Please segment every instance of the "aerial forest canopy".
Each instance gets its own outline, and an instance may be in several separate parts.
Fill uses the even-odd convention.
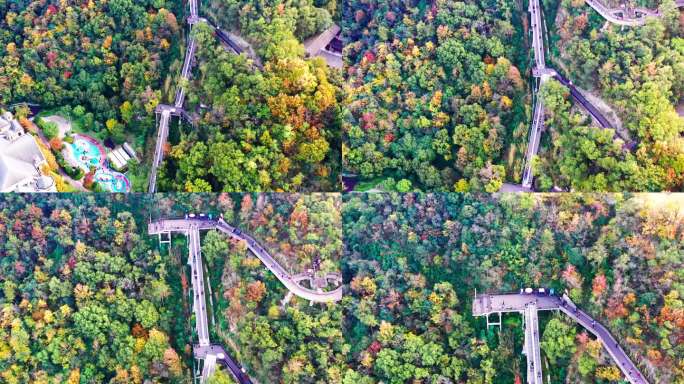
[[[161,173],[160,184],[167,190],[207,191],[336,191],[340,163],[341,77],[320,58],[306,59],[301,40],[329,27],[336,10],[333,1],[326,8],[314,7],[312,1],[264,2],[213,0],[207,12],[222,29],[236,32],[252,46],[254,54],[237,56],[227,50],[214,35],[213,27],[205,24],[196,25],[193,32],[197,38],[199,70],[190,83],[186,109],[198,115],[197,128],[182,134],[178,143],[171,148],[169,161]]]
[[[603,130],[590,124],[570,103],[569,94],[565,88],[551,82],[542,93],[548,109],[546,122],[549,129],[549,150],[541,153],[537,171],[540,187],[545,190],[555,186],[584,191],[649,191],[682,190],[684,185],[684,118],[678,115],[674,107],[684,108],[684,14],[669,0],[645,5],[657,10],[658,4],[662,17],[650,19],[644,26],[622,27],[610,24],[583,2],[562,2],[559,6],[551,41],[554,65],[580,87],[601,98],[616,115],[612,120],[617,129]],[[556,7],[552,1],[549,6]]]
[[[344,128],[345,141],[343,151],[345,170],[359,175],[364,179],[379,179],[391,190],[395,181],[404,181],[396,186],[399,191],[411,189],[458,191],[475,190],[497,191],[506,177],[513,179],[520,177],[527,130],[526,103],[526,86],[521,76],[527,61],[520,31],[513,26],[521,22],[513,19],[523,11],[513,2],[459,2],[448,0],[375,1],[347,0],[344,9],[343,30],[348,41],[345,53],[347,82],[350,88],[350,116]],[[512,144],[513,149],[507,154],[506,147]]]
[[[140,196],[120,197],[115,202],[106,195],[73,195],[67,196],[41,195],[6,195],[0,199],[0,344],[0,381],[10,384],[31,383],[113,383],[122,384],[150,382],[157,383],[185,383],[190,371],[180,356],[180,350],[173,347],[176,303],[170,299],[172,288],[178,281],[170,281],[169,269],[158,253],[152,253],[146,233],[146,218],[135,214],[142,211]]]
[[[523,287],[549,287],[560,293],[566,291],[575,303],[607,327],[650,382],[675,383],[684,381],[682,338],[684,327],[681,269],[684,265],[684,224],[681,197],[678,206],[668,205],[668,198],[655,195],[559,195],[377,194],[348,194],[343,197],[344,274],[350,278],[343,333],[351,349],[343,382],[360,384],[424,382],[439,383],[522,383],[526,361],[520,353],[524,339],[520,314],[504,315],[502,331],[487,330],[484,319],[471,317],[473,293],[516,292]],[[545,371],[554,383],[621,383],[622,375],[600,343],[566,316],[548,312],[541,315],[540,339]]]
[[[36,0],[0,0],[0,105],[8,105],[19,102],[35,103],[46,109],[67,107],[69,111],[75,108],[85,111],[86,130],[104,131],[119,142],[127,135],[142,138],[154,127],[154,108],[161,101],[163,74],[168,72],[168,63],[175,52],[172,47],[179,37],[180,26],[173,12],[176,6],[174,2],[161,0],[58,1]]]
[[[345,55],[349,105],[344,127],[343,165],[346,172],[360,181],[358,191],[373,187],[391,191],[498,191],[504,182],[520,184],[532,115],[532,80],[530,66],[532,55],[528,6],[520,2],[435,0],[382,1],[346,0],[342,27],[347,39]],[[658,11],[642,26],[619,26],[607,21],[583,1],[548,1],[543,1],[543,37],[547,65],[570,79],[599,111],[607,117],[614,129],[601,129],[571,97],[569,90],[551,79],[544,84],[539,97],[546,105],[540,150],[533,163],[536,190],[619,191],[647,191],[680,190],[684,187],[684,62],[684,14],[672,0],[638,2],[633,5]],[[621,2],[604,0],[605,6],[618,8],[624,6]]]

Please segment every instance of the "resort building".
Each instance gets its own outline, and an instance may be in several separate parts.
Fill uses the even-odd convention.
[[[52,178],[41,173],[40,168],[47,163],[33,136],[26,134],[22,126],[13,117],[11,113],[6,112],[0,116],[0,192],[56,192],[55,182]]]
[[[308,57],[322,57],[330,67],[337,68],[342,68],[343,64],[342,55],[343,43],[340,37],[340,27],[334,23],[332,26],[318,35],[307,39],[304,43],[305,50]]]

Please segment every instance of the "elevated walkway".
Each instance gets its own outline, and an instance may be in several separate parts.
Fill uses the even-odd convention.
[[[566,294],[561,297],[542,293],[537,290],[530,293],[486,294],[476,295],[473,302],[472,309],[473,316],[487,316],[487,326],[494,325],[501,326],[501,313],[517,312],[523,314],[525,326],[525,342],[524,352],[527,356],[528,372],[527,384],[542,384],[541,362],[539,356],[539,335],[537,311],[559,310],[581,325],[600,340],[602,344],[626,378],[632,384],[648,384],[648,382],[607,329],[577,307]],[[489,323],[490,314],[499,314],[499,323]]]

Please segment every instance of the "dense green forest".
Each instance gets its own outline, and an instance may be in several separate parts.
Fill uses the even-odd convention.
[[[175,312],[179,306],[172,291],[177,282],[174,270],[158,252],[153,252],[146,234],[145,206],[145,201],[141,196],[105,195],[6,195],[0,197],[0,308],[0,381],[10,384],[29,383],[186,383],[190,372],[181,356],[181,349],[175,347],[175,329],[185,323]]]
[[[288,1],[250,1],[214,0],[204,9],[220,28],[240,34],[254,48],[255,56],[245,54],[237,56],[227,50],[215,36],[211,25],[197,24],[193,31],[197,39],[199,68],[190,84],[186,109],[196,118],[196,127],[184,129],[170,149],[170,157],[160,176],[160,185],[166,190],[205,191],[337,191],[340,164],[341,76],[336,70],[328,68],[322,59],[305,59],[302,40],[330,26],[336,11],[335,2],[314,2],[310,0]]]
[[[519,184],[530,119],[530,97],[524,82],[530,55],[529,42],[525,42],[529,23],[524,2],[458,2],[451,0],[372,1],[345,0],[343,30],[348,40],[345,52],[349,112],[344,127],[343,164],[346,172],[359,176],[359,190],[375,187],[402,192],[413,190],[497,191],[504,180]],[[535,163],[536,188],[587,191],[646,191],[681,190],[684,186],[684,119],[678,117],[675,107],[684,108],[684,15],[671,1],[636,1],[629,4],[659,9],[662,17],[651,20],[645,26],[623,27],[610,24],[583,1],[543,0],[545,21],[551,35],[546,40],[548,64],[607,105],[606,115],[614,111],[616,130],[602,130],[593,124],[582,109],[570,102],[570,93],[550,80],[542,93],[549,107],[546,114],[547,127],[539,156]],[[620,7],[615,0],[608,5]]]
[[[344,338],[351,347],[343,383],[524,383],[525,361],[521,354],[523,339],[520,314],[504,315],[503,330],[486,330],[484,319],[471,317],[471,305],[474,292],[513,292],[523,287],[551,287],[562,293],[565,289],[576,303],[610,329],[650,382],[675,383],[684,381],[682,338],[684,326],[684,307],[681,271],[684,264],[684,202],[681,196],[645,195],[542,195],[520,194],[494,195],[442,194],[350,194],[343,196],[344,273],[349,279],[349,297],[345,298]],[[621,374],[601,345],[563,315],[546,313],[540,318],[544,376],[550,375],[552,383],[621,383]]]
[[[2,243],[0,263],[0,308],[0,381],[10,383],[59,383],[108,382],[112,383],[189,382],[194,335],[186,238],[175,234],[170,245],[158,246],[156,236],[147,236],[147,218],[181,217],[187,212],[221,213],[226,220],[251,233],[291,273],[304,272],[316,263],[321,272],[338,272],[342,248],[341,223],[341,199],[339,195],[253,194],[183,194],[146,196],[128,195],[9,196],[0,200],[0,239]],[[228,240],[222,233],[211,231],[202,234],[202,252],[214,305],[210,311],[212,342],[223,344],[253,376],[263,382],[304,383],[339,382],[344,368],[344,356],[348,350],[341,333],[342,310],[339,304],[315,304],[287,295],[288,291],[242,243]],[[215,383],[231,382],[228,375],[221,373],[211,380]]]
[[[211,294],[210,327],[212,341],[223,344],[258,382],[367,384],[374,383],[518,383],[524,381],[521,316],[504,315],[503,330],[487,330],[483,319],[470,316],[473,291],[494,293],[532,286],[567,291],[575,302],[609,328],[651,382],[680,382],[684,380],[682,338],[684,311],[681,272],[684,262],[684,197],[675,195],[385,194],[252,194],[96,195],[7,195],[0,200],[0,378],[6,383],[101,382],[121,383],[186,382],[190,375],[193,335],[185,236],[174,236],[170,245],[158,246],[156,237],[145,234],[148,218],[178,217],[188,212],[220,214],[229,222],[250,233],[289,271],[297,274],[320,264],[320,272],[343,271],[346,285],[342,302],[313,305],[292,295],[242,244],[212,230],[202,234],[202,250]],[[541,316],[541,344],[545,371],[554,383],[576,382],[619,383],[621,374],[597,341],[563,315],[547,313]],[[228,375],[219,372],[212,380],[214,384],[232,382]]]
[[[349,89],[349,117],[344,125],[345,144],[343,154],[345,170],[359,175],[361,179],[382,181],[384,189],[406,191],[413,189],[457,191],[478,190],[497,191],[504,180],[520,180],[526,141],[530,102],[521,73],[526,73],[528,53],[522,41],[524,34],[520,15],[525,14],[521,3],[493,1],[413,0],[408,1],[388,0],[374,1],[344,0],[343,31],[348,41],[345,50],[347,85]]]
[[[217,325],[214,333],[216,340],[233,349],[238,360],[246,367],[253,378],[263,383],[339,383],[344,367],[344,357],[349,349],[344,343],[341,331],[342,311],[340,303],[312,304],[295,296],[289,297],[287,289],[241,243],[228,241],[224,235],[211,231],[203,239],[203,255],[206,260],[214,293],[214,310]],[[224,207],[235,206],[234,210],[226,209],[222,212],[234,212],[232,219],[242,230],[250,232],[285,268],[293,273],[303,272],[312,267],[313,259],[320,259],[320,270],[324,272],[338,272],[342,248],[341,223],[341,199],[339,195],[261,194],[257,196],[247,194],[230,200],[227,196],[221,200]]]
[[[684,14],[675,8],[673,0],[659,2],[662,18],[650,20],[646,25],[637,27],[621,27],[608,23],[582,1],[547,2],[549,7],[559,7],[552,36],[552,64],[579,86],[602,98],[617,114],[617,133],[591,126],[570,107],[568,91],[550,83],[546,92],[548,134],[546,151],[542,151],[536,172],[540,189],[549,189],[552,185],[584,191],[647,191],[680,190],[684,189],[684,118],[678,117],[675,107],[684,101]],[[633,140],[637,145],[633,148],[622,145]],[[653,8],[654,4],[642,4]]]
[[[0,105],[8,105],[19,102],[35,103],[46,109],[60,108],[70,114],[73,109],[75,117],[83,116],[84,130],[101,133],[120,142],[127,138],[139,148],[143,148],[147,134],[154,130],[154,108],[162,100],[165,80],[172,60],[179,57],[177,49],[181,28],[174,12],[181,8],[180,2],[160,0],[112,0],[108,1],[28,0],[0,0]]]

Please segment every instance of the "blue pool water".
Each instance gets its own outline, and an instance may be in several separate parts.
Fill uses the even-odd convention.
[[[93,167],[99,168],[102,163],[103,155],[99,147],[94,143],[82,137],[75,137],[73,143],[67,143],[70,147],[76,164],[75,165],[87,172]]]
[[[74,135],[73,143],[64,143],[67,147],[67,158],[72,165],[81,168],[85,172],[89,172],[91,167],[95,167],[95,181],[106,190],[112,192],[130,192],[130,182],[124,174],[111,170],[105,166],[105,157],[104,148],[93,138],[83,135]]]
[[[99,169],[95,174],[95,180],[107,190],[111,192],[130,192],[130,183],[124,174],[107,169]]]

